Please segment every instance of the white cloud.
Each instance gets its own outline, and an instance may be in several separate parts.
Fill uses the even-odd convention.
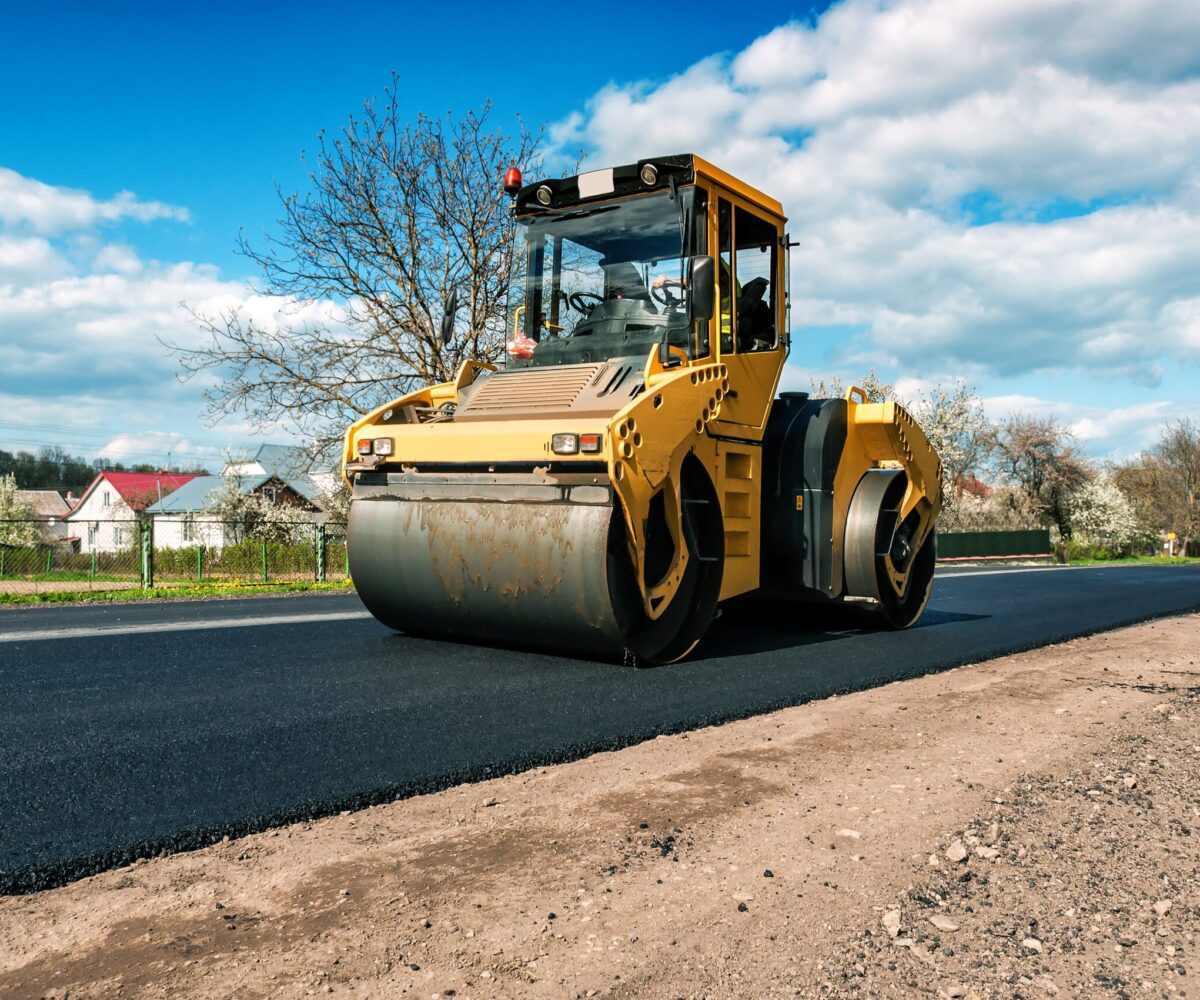
[[[143,462],[154,456],[160,456],[164,467],[176,467],[193,463],[203,463],[210,471],[214,471],[221,466],[224,453],[229,450],[217,444],[194,441],[190,435],[177,432],[152,431],[143,433],[120,433],[107,440],[98,450],[100,454],[111,460],[131,464]]]
[[[124,191],[108,199],[100,200],[85,191],[49,185],[0,166],[0,225],[14,229],[27,229],[39,234],[52,235],[125,220],[144,222],[162,219],[188,221],[187,209],[155,201],[141,201],[130,192]]]
[[[997,421],[1016,413],[1050,418],[1068,427],[1079,443],[1092,453],[1119,460],[1151,447],[1158,441],[1160,432],[1168,423],[1195,414],[1200,405],[1200,400],[1181,402],[1169,400],[1115,407],[1063,402],[1022,394],[984,396],[983,403],[987,417]]]
[[[178,361],[160,342],[189,346],[198,344],[203,335],[182,303],[199,313],[214,317],[235,307],[264,327],[304,321],[338,322],[340,312],[325,302],[300,306],[286,299],[257,295],[240,282],[223,280],[215,267],[187,262],[172,264],[141,260],[123,247],[97,257],[119,261],[121,269],[81,274],[19,286],[0,286],[0,329],[3,333],[7,380],[26,380],[68,391],[103,384],[126,387],[135,406],[138,393],[160,393],[173,383]]]
[[[142,268],[142,263],[134,249],[128,245],[112,243],[102,246],[96,254],[92,262],[92,269],[101,272],[114,272],[119,274],[130,275],[137,274]]]
[[[16,285],[58,276],[68,272],[70,266],[44,237],[20,237],[8,235],[0,230],[0,287],[7,285]]]
[[[96,226],[125,217],[145,221],[186,218],[184,210],[122,195],[103,203],[82,192],[58,189],[0,168],[0,380],[0,449],[57,444],[76,454],[103,455],[119,460],[164,462],[169,451],[174,461],[219,463],[222,451],[261,436],[233,422],[199,436],[178,429],[199,425],[205,377],[182,386],[177,380],[178,360],[162,342],[194,347],[204,336],[184,306],[212,317],[236,308],[267,329],[288,322],[337,324],[343,314],[329,303],[298,304],[290,300],[256,294],[242,282],[225,279],[214,266],[191,262],[172,263],[143,258],[133,246],[121,241],[104,241]],[[16,195],[15,202],[5,202],[5,192]]]
[[[1012,377],[1046,370],[1154,385],[1167,366],[1200,362],[1200,316],[1193,277],[1200,272],[1200,46],[1200,6],[1185,0],[845,0],[811,25],[782,25],[730,59],[708,58],[667,82],[608,86],[552,133],[566,147],[583,144],[590,165],[624,162],[656,152],[694,150],[784,201],[797,247],[792,260],[793,326],[852,326],[832,363],[919,377],[930,371],[969,371],[974,376]]]

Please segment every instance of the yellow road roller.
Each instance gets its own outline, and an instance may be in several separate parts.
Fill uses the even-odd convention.
[[[697,646],[724,600],[753,593],[779,600],[862,603],[882,628],[903,629],[918,621],[929,599],[934,573],[934,530],[941,503],[940,459],[908,412],[896,402],[870,402],[857,387],[833,400],[777,390],[789,348],[788,237],[781,204],[695,155],[674,155],[525,185],[514,168],[506,177],[515,230],[504,365],[467,361],[451,382],[428,386],[386,404],[352,425],[344,440],[343,473],[352,492],[347,541],[351,575],[364,604],[383,623],[405,633],[553,650],[647,666],[677,661]]]

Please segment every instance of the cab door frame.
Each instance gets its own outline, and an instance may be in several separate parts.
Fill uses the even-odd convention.
[[[722,268],[719,229],[720,206],[723,201],[730,205],[730,240],[729,311],[732,351],[726,351],[723,344],[722,318],[719,288],[710,336],[717,360],[727,366],[733,393],[726,397],[712,430],[718,434],[760,442],[789,350],[787,323],[788,309],[786,281],[786,222],[784,218],[717,182],[710,180],[709,244],[718,269]],[[760,351],[738,351],[737,310],[737,231],[736,218],[739,209],[771,224],[775,230],[777,248],[773,272],[776,343],[772,349]]]

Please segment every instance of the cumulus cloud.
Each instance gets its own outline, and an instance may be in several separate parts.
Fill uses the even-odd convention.
[[[41,237],[21,237],[9,235],[0,230],[0,287],[7,285],[20,285],[61,275],[69,272],[69,265],[49,241]]]
[[[142,433],[119,433],[106,440],[98,450],[100,454],[109,459],[129,464],[144,462],[149,456],[161,456],[164,466],[169,461],[172,468],[187,465],[199,465],[215,473],[223,464],[224,455],[232,453],[230,448],[206,439],[196,440],[192,435],[176,432],[151,431]]]
[[[144,259],[130,243],[103,239],[103,222],[187,219],[185,210],[124,194],[102,202],[86,192],[57,188],[0,168],[0,352],[0,448],[58,444],[78,453],[135,461],[164,461],[169,451],[173,460],[215,462],[225,448],[248,439],[248,428],[231,426],[199,436],[178,429],[198,426],[204,380],[180,385],[177,360],[162,342],[194,346],[203,335],[182,304],[212,316],[237,309],[264,326],[293,322],[338,322],[342,313],[329,303],[304,304],[256,294],[242,282],[225,279],[214,265]]]
[[[147,397],[177,397],[177,360],[162,344],[196,345],[203,335],[182,303],[199,313],[215,316],[236,308],[265,327],[290,322],[337,322],[341,313],[326,302],[302,305],[282,299],[254,294],[241,283],[222,279],[215,267],[188,262],[172,264],[130,258],[127,248],[118,255],[120,269],[65,277],[21,286],[0,286],[0,330],[4,330],[5,372],[0,377],[0,389],[19,385],[57,394],[94,391],[103,385],[126,394],[132,410]]]
[[[609,85],[551,133],[566,148],[584,147],[590,165],[622,162],[656,152],[696,151],[781,199],[791,216],[793,320],[799,354],[807,327],[846,332],[825,361],[842,369],[874,365],[894,377],[967,372],[975,379],[1013,379],[1039,371],[1154,385],[1168,367],[1200,362],[1200,314],[1193,280],[1200,271],[1200,46],[1200,6],[1181,0],[845,0],[811,24],[783,24],[731,57],[705,59],[668,81]]]
[[[162,219],[188,221],[187,209],[155,201],[141,201],[130,192],[124,191],[108,199],[98,199],[86,191],[49,185],[5,167],[0,167],[0,225],[16,230],[27,229],[37,233],[51,235],[126,220],[145,222]]]
[[[1116,459],[1124,459],[1135,453],[1151,447],[1158,441],[1161,428],[1188,410],[1188,405],[1172,400],[1164,400],[1118,407],[1057,401],[1024,394],[1009,394],[983,397],[984,411],[990,419],[998,421],[1017,413],[1050,418],[1067,427],[1079,443],[1092,453]]]

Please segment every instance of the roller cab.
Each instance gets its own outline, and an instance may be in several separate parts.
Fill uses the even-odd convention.
[[[920,617],[932,579],[932,532],[940,500],[938,459],[911,418],[896,404],[870,404],[853,391],[840,401],[775,394],[787,352],[786,221],[778,203],[694,156],[673,156],[531,185],[507,178],[514,201],[514,248],[503,367],[467,361],[453,381],[416,390],[362,418],[347,431],[342,469],[352,492],[348,545],[351,575],[365,604],[383,623],[408,633],[556,650],[631,663],[660,664],[684,657],[702,637],[722,600],[751,591],[799,600],[860,600],[877,609],[880,624],[902,628]]]

